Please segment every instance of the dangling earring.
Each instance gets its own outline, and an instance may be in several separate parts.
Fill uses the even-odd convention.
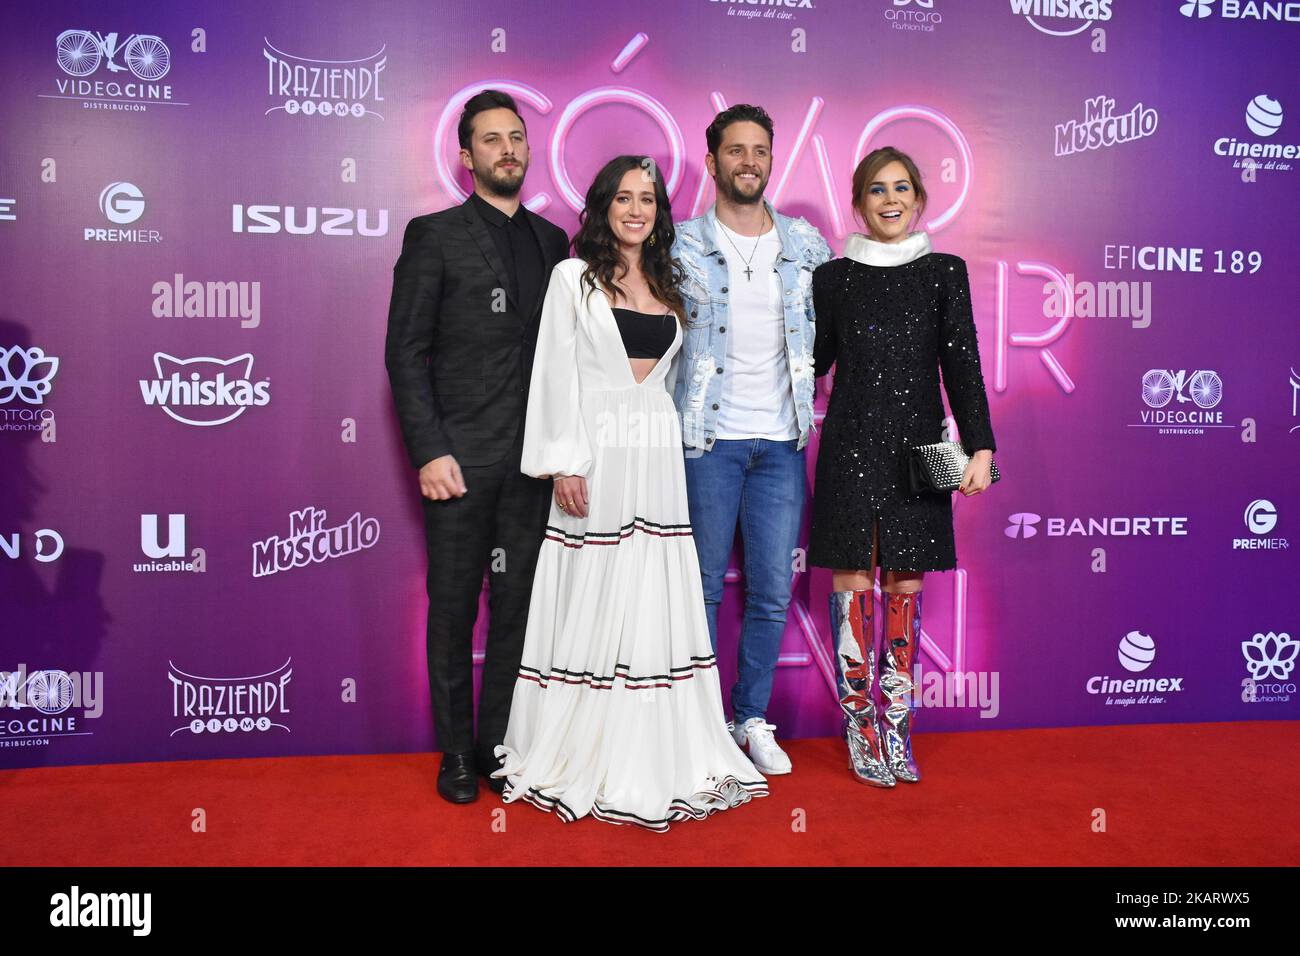
[[[648,244],[653,247],[655,245],[657,237],[653,232],[648,241]]]

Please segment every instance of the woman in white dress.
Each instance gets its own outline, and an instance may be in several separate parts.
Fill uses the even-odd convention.
[[[554,481],[555,494],[534,580],[525,641],[497,776],[506,778],[505,801],[525,800],[570,822],[588,814],[603,821],[666,830],[671,822],[700,818],[768,793],[766,783],[726,730],[715,658],[711,650],[698,563],[689,523],[680,428],[671,395],[670,368],[682,341],[680,273],[670,255],[674,234],[668,197],[649,157],[620,156],[603,167],[588,192],[572,257],[555,266],[544,302],[525,422],[522,471]]]

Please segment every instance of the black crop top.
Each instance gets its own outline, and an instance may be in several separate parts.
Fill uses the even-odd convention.
[[[661,358],[673,344],[676,333],[674,326],[677,317],[672,314],[654,315],[622,308],[612,309],[628,358]]]

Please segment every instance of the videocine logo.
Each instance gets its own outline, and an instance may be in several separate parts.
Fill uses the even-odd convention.
[[[288,115],[361,118],[368,115],[384,119],[381,114],[370,108],[383,101],[380,91],[380,75],[386,66],[385,45],[379,51],[364,58],[348,60],[320,60],[296,56],[278,49],[264,36],[263,58],[267,61],[267,94],[280,102],[265,111],[264,116],[276,111],[283,111]]]
[[[1220,18],[1300,23],[1300,3],[1295,0],[1287,0],[1281,3],[1274,0],[1218,0],[1218,14]],[[1212,15],[1216,6],[1214,0],[1179,0],[1179,11],[1185,18],[1204,19]]]
[[[1111,0],[1010,0],[1011,13],[1022,16],[1040,33],[1061,37],[1075,35],[1085,30],[1097,21],[1108,21],[1111,17]]]
[[[55,93],[37,94],[44,98],[81,99],[83,109],[146,112],[150,105],[188,105],[174,102],[171,84],[162,82],[171,69],[171,53],[166,43],[155,34],[131,34],[127,37],[114,31],[104,34],[81,29],[68,29],[55,37],[56,63],[63,76],[55,75]]]
[[[1139,423],[1130,423],[1129,427],[1159,428],[1159,434],[1203,434],[1205,428],[1233,427],[1224,423],[1222,411],[1216,410],[1223,397],[1223,382],[1218,373],[1211,369],[1147,369],[1141,380],[1141,399],[1147,407],[1139,412]]]
[[[1092,536],[1124,537],[1169,536],[1187,536],[1187,516],[1143,516],[1075,517],[1050,516],[1045,518],[1039,514],[1022,512],[1010,515],[1003,534],[1012,539],[1026,539],[1034,537],[1039,533],[1039,524],[1043,523],[1047,537]]]
[[[1300,158],[1300,144],[1291,143],[1238,140],[1232,136],[1218,137],[1212,145],[1215,155],[1235,158],[1233,168],[1252,166],[1267,170],[1291,170],[1292,164],[1286,161]],[[1270,138],[1281,128],[1284,116],[1282,103],[1261,92],[1248,103],[1245,112],[1245,125],[1250,132],[1261,138]]]
[[[160,352],[154,355],[156,378],[138,380],[142,396],[146,404],[161,407],[168,416],[181,423],[199,426],[212,426],[228,423],[243,414],[249,406],[266,406],[270,402],[269,379],[252,381],[254,355],[247,353],[225,360],[208,357],[182,359]]]
[[[111,223],[118,226],[129,225],[139,220],[145,212],[146,205],[143,193],[137,186],[129,182],[118,181],[108,184],[101,192],[98,199],[98,207],[103,216]],[[161,235],[157,230],[145,229],[128,229],[85,227],[82,238],[86,241],[143,243],[156,243],[161,241]]]

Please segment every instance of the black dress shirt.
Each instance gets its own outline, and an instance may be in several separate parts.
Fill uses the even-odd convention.
[[[505,266],[511,287],[508,291],[526,318],[531,317],[536,305],[543,278],[543,258],[540,246],[521,205],[513,216],[509,216],[474,192],[472,199],[474,207],[487,225],[497,252]]]

